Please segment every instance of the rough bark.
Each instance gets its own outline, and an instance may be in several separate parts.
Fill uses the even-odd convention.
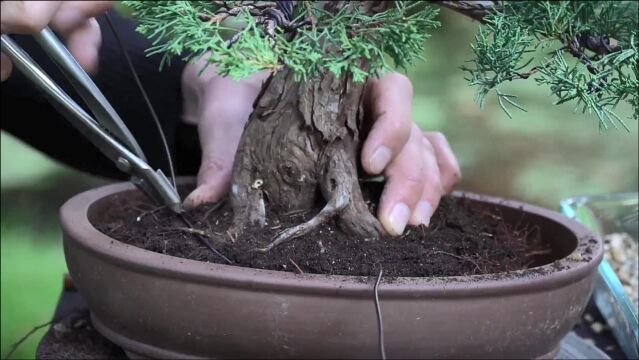
[[[290,70],[282,70],[271,77],[265,85],[243,134],[235,160],[231,192],[231,201],[235,215],[234,230],[239,233],[249,225],[266,225],[266,207],[280,215],[295,214],[311,210],[318,200],[324,200],[326,205],[320,213],[309,222],[284,231],[275,239],[272,246],[301,235],[336,216],[342,230],[366,238],[376,238],[382,233],[381,226],[368,209],[363,199],[357,176],[357,159],[362,121],[362,105],[364,84],[354,82],[347,76],[337,77],[328,71],[307,82],[295,81]]]

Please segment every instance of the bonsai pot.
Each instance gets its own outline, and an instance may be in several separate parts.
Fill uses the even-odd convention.
[[[379,358],[377,321],[373,295],[374,279],[369,277],[298,274],[201,262],[164,255],[125,244],[98,231],[93,224],[110,204],[137,191],[131,184],[123,183],[101,187],[75,196],[62,206],[61,215],[66,260],[74,283],[91,307],[93,325],[106,337],[123,348],[130,357],[179,358]],[[527,221],[536,226],[552,249],[544,264],[528,269],[498,274],[429,278],[406,277],[382,280],[379,289],[386,353],[389,358],[551,358],[556,352],[560,342],[578,320],[590,296],[597,267],[602,257],[601,240],[579,224],[555,212],[522,203],[474,194],[456,193],[479,205],[498,206],[507,221],[516,222],[525,212]]]

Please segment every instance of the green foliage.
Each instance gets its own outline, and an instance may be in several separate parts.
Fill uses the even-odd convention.
[[[394,67],[406,69],[421,59],[430,30],[440,25],[435,19],[438,9],[429,3],[418,1],[400,1],[388,2],[378,9],[369,8],[373,2],[310,2],[298,1],[289,24],[269,23],[268,12],[278,8],[270,1],[125,1],[140,24],[137,30],[154,41],[149,53],[165,53],[165,61],[177,55],[187,60],[206,55],[208,63],[216,64],[220,74],[238,79],[263,70],[275,71],[283,67],[291,69],[298,80],[306,80],[319,72],[328,70],[339,76],[345,74],[360,82]],[[547,87],[557,104],[572,101],[582,112],[595,113],[602,129],[626,123],[613,111],[622,100],[632,105],[635,120],[639,116],[638,83],[638,1],[496,1],[492,6],[464,1],[440,3],[463,13],[465,5],[475,8],[469,15],[483,22],[472,47],[475,58],[462,68],[470,85],[478,87],[475,99],[481,106],[489,94],[495,93],[500,106],[511,117],[508,107],[524,108],[515,101],[516,96],[499,91],[499,85],[518,79],[534,79],[536,84]]]
[[[475,37],[476,42],[471,47],[476,57],[472,68],[463,66],[462,69],[470,75],[466,78],[471,85],[479,86],[475,99],[482,107],[486,96],[501,83],[521,77],[518,72],[530,64],[530,60],[523,62],[524,56],[532,51],[530,47],[534,40],[527,30],[504,16],[489,15],[486,20],[486,25],[480,28]],[[504,96],[497,90],[501,106],[503,98],[512,103],[511,96]]]
[[[226,10],[221,2],[203,1],[160,1],[156,2],[138,1],[125,1],[133,10],[133,16],[139,20],[139,32],[155,41],[149,53],[164,53],[167,60],[174,56],[181,56],[186,60],[202,56],[208,56],[208,62],[216,64],[221,74],[240,79],[260,70],[275,70],[284,65],[293,70],[298,79],[307,79],[320,71],[329,70],[337,75],[348,73],[357,81],[363,81],[369,76],[391,68],[384,56],[389,56],[397,67],[406,68],[413,65],[423,54],[424,41],[429,37],[428,30],[440,24],[433,20],[439,10],[418,1],[398,1],[384,11],[375,13],[367,12],[352,4],[330,12],[315,5],[307,7],[299,1],[293,22],[312,16],[314,24],[300,27],[292,33],[278,28],[271,34],[263,23],[264,17],[258,12],[259,2],[227,2],[228,8],[236,9],[233,18],[242,27],[239,31],[228,25],[230,16],[223,15]]]
[[[534,78],[537,84],[547,86],[557,105],[571,101],[583,112],[594,113],[598,118],[601,129],[619,125],[627,128],[623,120],[614,113],[614,108],[623,100],[633,105],[633,118],[639,118],[639,86],[637,73],[639,65],[639,54],[637,50],[638,3],[634,1],[520,1],[516,2],[502,2],[483,18],[484,25],[479,30],[472,48],[475,58],[462,68],[466,73],[470,84],[477,87],[476,100],[481,106],[488,94],[494,91],[502,108],[510,115],[503,102],[524,109],[512,101],[513,95],[504,95],[498,90],[499,85],[512,80]],[[545,56],[534,56],[545,52]]]

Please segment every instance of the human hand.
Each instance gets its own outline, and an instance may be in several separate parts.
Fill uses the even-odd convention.
[[[67,46],[78,62],[88,72],[93,73],[97,72],[98,52],[101,42],[101,35],[99,26],[94,17],[107,11],[112,5],[113,1],[1,1],[1,12],[0,28],[2,33],[31,34],[37,33],[49,25],[65,38]],[[1,57],[1,81],[7,80],[12,70],[12,63],[3,53]]]
[[[457,161],[445,137],[441,133],[431,132],[423,133],[411,120],[412,86],[407,78],[398,74],[390,74],[378,80],[371,80],[367,85],[366,109],[372,113],[373,125],[362,149],[362,163],[365,170],[371,175],[384,174],[388,180],[379,205],[378,217],[386,230],[393,235],[401,234],[407,224],[427,224],[442,195],[451,191],[461,175]],[[242,132],[252,110],[252,105],[268,73],[260,73],[239,82],[219,76],[211,64],[199,77],[198,73],[203,63],[188,64],[183,73],[182,82],[184,98],[184,111],[183,118],[186,122],[197,123],[202,149],[202,162],[197,178],[197,187],[184,201],[185,208],[192,208],[204,203],[217,201],[228,193],[234,158]]]
[[[385,230],[392,235],[401,235],[407,224],[418,225],[428,225],[442,195],[449,193],[461,178],[461,172],[456,158],[445,136],[438,132],[422,132],[413,121],[411,111],[413,94],[410,80],[404,76],[396,73],[391,73],[381,78],[369,81],[366,97],[366,108],[372,116],[373,124],[370,132],[363,145],[361,156],[362,165],[365,171],[372,175],[383,174],[387,181],[379,203],[377,215]]]
[[[197,184],[196,189],[184,199],[184,208],[194,208],[204,203],[216,202],[226,195],[229,188],[235,156],[243,130],[253,109],[253,103],[262,86],[262,81],[268,77],[268,72],[257,73],[248,78],[238,81],[218,75],[214,65],[210,65],[199,75],[200,70],[205,63],[205,59],[198,62],[187,64],[182,75],[183,105],[183,120],[188,123],[197,124],[202,152],[201,164],[197,177]]]

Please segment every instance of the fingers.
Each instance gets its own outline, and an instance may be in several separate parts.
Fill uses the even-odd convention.
[[[446,138],[441,132],[424,132],[424,136],[423,141],[432,145],[435,154],[437,159],[437,165],[440,171],[442,186],[444,193],[450,193],[454,187],[461,179],[461,172],[459,164],[453,152],[451,147]]]
[[[58,10],[61,5],[61,1],[2,1],[0,4],[0,31],[3,33],[13,33],[32,34],[40,31],[49,24],[50,20]],[[1,64],[1,69],[0,80],[4,81],[10,76],[12,69],[12,64],[8,57],[3,54],[0,58]]]
[[[10,76],[12,69],[12,64],[8,57],[5,55],[0,53],[0,81],[4,81]]]
[[[437,207],[444,192],[442,182],[441,170],[438,166],[438,160],[433,146],[427,141],[422,141],[422,155],[424,163],[424,170],[422,180],[423,188],[419,199],[408,223],[412,225],[424,225],[428,226],[434,211]]]
[[[402,234],[407,224],[429,226],[431,218],[443,195],[450,192],[461,178],[461,172],[457,161],[446,138],[441,133],[433,132],[422,134],[417,125],[412,125],[411,135],[408,141],[397,157],[388,165],[385,171],[387,182],[382,195],[378,212],[378,217],[387,232],[392,235],[398,235]]]
[[[216,76],[205,83],[196,105],[199,109],[198,116],[198,128],[202,150],[202,162],[197,178],[197,187],[185,200],[184,204],[185,208],[193,208],[204,203],[215,202],[225,196],[229,188],[234,159],[245,124],[251,114],[253,102],[259,91],[264,74],[257,74],[245,81],[237,82],[229,78]],[[212,67],[208,71],[215,71]]]
[[[101,33],[100,28],[96,19],[92,18],[84,22],[84,24],[77,28],[67,36],[67,47],[81,67],[91,74],[97,73],[98,67],[98,54],[101,43]]]
[[[2,33],[12,33],[31,34],[39,32],[48,25],[54,15],[58,10],[61,5],[61,1],[2,1],[1,6],[0,24]]]
[[[427,169],[428,162],[423,161],[424,145],[421,139],[422,135],[417,126],[413,125],[409,140],[395,159],[387,168],[385,174],[388,180],[381,198],[378,210],[378,217],[386,231],[392,235],[401,235],[405,228],[424,190],[424,179],[431,171],[438,175],[436,166],[432,169]]]
[[[107,11],[112,5],[113,1],[2,1],[1,6],[1,27],[2,33],[19,33],[32,34],[40,31],[49,24],[67,40],[67,46],[82,67],[89,72],[94,74],[97,70],[98,58],[98,52],[101,42],[100,29],[94,17]],[[2,80],[7,79],[11,71],[11,63],[3,56],[2,61]]]
[[[413,124],[411,116],[412,88],[410,81],[404,76],[397,74],[389,74],[380,79],[370,81],[365,101],[368,111],[372,111],[374,123],[362,149],[362,167],[370,174],[384,174],[388,179],[380,201],[378,217],[387,232],[393,235],[400,235],[408,223],[415,225],[423,224],[428,225],[442,195],[451,191],[461,177],[459,165],[446,139],[441,133],[430,132],[423,135],[417,126]]]
[[[374,122],[370,132],[362,148],[362,165],[369,174],[380,174],[402,150],[410,137],[412,122],[411,118],[412,96],[412,86],[408,78],[400,74],[392,73],[370,83],[366,101],[373,116]]]
[[[417,225],[423,224],[428,226],[433,213],[437,207],[443,194],[451,190],[460,177],[460,172],[455,158],[445,138],[436,134],[429,136],[435,140],[437,145],[432,144],[421,132],[416,125],[413,125],[410,138],[406,145],[395,159],[388,167],[386,173],[388,180],[380,201],[378,216],[383,226],[392,235],[399,235],[404,231],[406,224]],[[447,174],[443,174],[442,169],[447,172]]]
[[[425,161],[422,194],[409,220],[409,224],[414,225],[418,225],[422,224],[428,226],[434,211],[439,204],[442,195],[450,193],[461,178],[461,171],[457,160],[445,136],[439,132],[425,132],[422,138],[422,142],[424,151],[423,156]]]
[[[66,39],[67,46],[78,62],[87,72],[94,74],[97,72],[98,62],[98,53],[101,43],[101,32],[98,24],[94,17],[102,14],[111,8],[113,2],[109,1],[66,1],[62,5],[51,21],[51,26]]]
[[[64,1],[51,21],[51,26],[66,38],[75,30],[84,27],[87,20],[103,14],[111,8],[113,4],[113,1]]]

